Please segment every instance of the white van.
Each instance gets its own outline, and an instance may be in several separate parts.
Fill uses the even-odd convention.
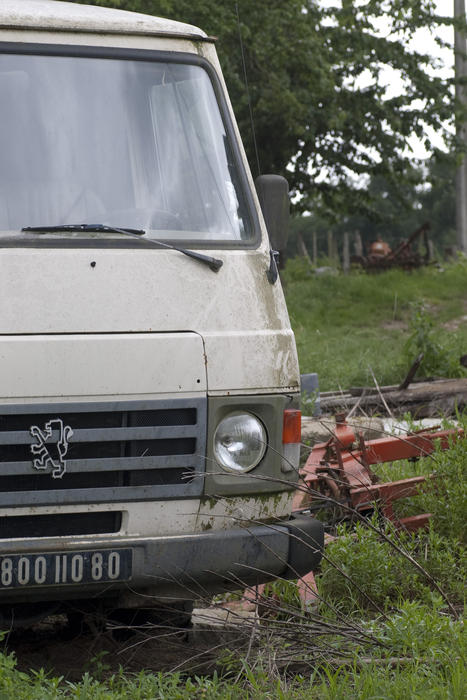
[[[49,0],[1,0],[0,9],[0,606],[4,622],[21,621],[53,609],[132,608],[168,602],[176,607],[188,600],[280,577],[294,577],[315,567],[321,558],[323,526],[308,515],[291,516],[291,502],[297,475],[300,435],[299,374],[295,344],[268,236],[223,80],[212,39],[193,26],[139,14]],[[266,176],[257,184],[270,233],[279,247],[284,234],[287,194],[283,179]]]

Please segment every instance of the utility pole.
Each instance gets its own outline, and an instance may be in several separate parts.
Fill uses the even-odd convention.
[[[458,246],[461,251],[467,254],[467,149],[458,168],[456,176],[456,217],[457,239]],[[467,79],[467,63],[466,59],[467,47],[466,36],[465,32],[461,31],[456,26],[454,43],[455,53],[455,75],[457,80],[462,79]],[[467,86],[456,82],[456,97],[459,102],[467,108]],[[465,10],[465,0],[454,0],[454,16],[461,19],[465,22],[466,17]],[[467,147],[467,130],[464,120],[456,125],[458,139]]]

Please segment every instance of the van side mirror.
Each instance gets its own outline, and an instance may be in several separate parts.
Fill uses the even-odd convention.
[[[289,204],[289,188],[287,180],[283,176],[269,174],[260,176],[255,180],[255,184],[259,200],[269,236],[271,247],[276,250],[281,251],[285,250],[288,236],[289,214],[290,209]]]

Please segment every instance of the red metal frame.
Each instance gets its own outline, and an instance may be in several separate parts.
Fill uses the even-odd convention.
[[[415,459],[428,456],[438,447],[445,450],[456,440],[463,436],[463,430],[455,429],[432,431],[422,431],[401,437],[392,436],[365,441],[362,433],[356,434],[348,424],[343,416],[338,416],[334,435],[326,442],[314,446],[301,472],[302,483],[307,488],[297,490],[294,500],[294,510],[300,510],[310,505],[317,492],[323,495],[327,495],[337,503],[359,510],[365,510],[379,503],[385,516],[395,519],[392,504],[395,500],[416,494],[426,478],[416,477],[388,483],[378,483],[378,476],[371,470],[371,465],[405,459]],[[403,525],[413,529],[416,523],[419,527],[428,520],[415,515],[412,521],[405,519]]]

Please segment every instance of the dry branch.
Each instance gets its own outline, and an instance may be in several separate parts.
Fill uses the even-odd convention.
[[[416,417],[434,417],[444,413],[453,413],[456,408],[462,410],[467,404],[467,378],[460,378],[416,383],[401,391],[397,386],[380,387],[379,391],[373,387],[354,388],[345,393],[337,392],[328,392],[320,394],[320,405],[322,410],[327,413],[334,413],[340,410],[350,410],[358,401],[359,407],[368,412],[379,412],[386,413],[386,404],[393,411],[400,414],[409,411]]]

